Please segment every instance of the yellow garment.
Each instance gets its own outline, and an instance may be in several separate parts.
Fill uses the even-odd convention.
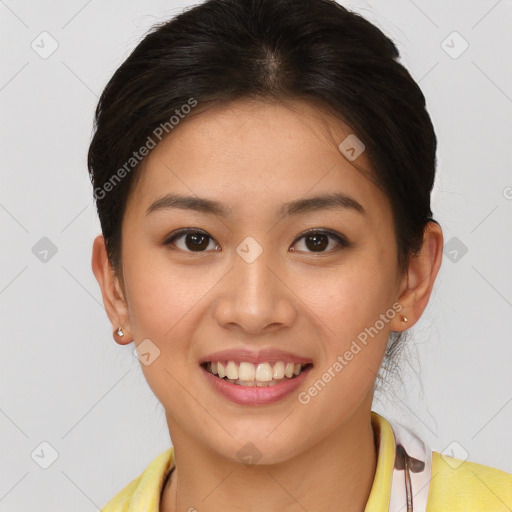
[[[512,474],[486,466],[445,456],[433,450],[432,455],[432,473],[427,505],[427,512],[512,512]],[[174,466],[174,448],[170,447],[154,459],[139,477],[133,480],[102,508],[102,512],[159,512],[160,495],[165,476]],[[396,450],[394,433],[388,421],[378,414],[371,411],[372,424],[378,440],[378,459],[374,480],[364,512],[388,512],[390,499],[392,475]]]

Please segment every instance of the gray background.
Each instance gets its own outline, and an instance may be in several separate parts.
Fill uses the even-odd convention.
[[[1,257],[0,294],[1,317],[0,418],[0,511],[95,511],[142,471],[153,458],[170,445],[163,410],[145,382],[137,360],[132,355],[133,344],[121,348],[113,340],[97,283],[90,268],[92,240],[100,231],[86,168],[86,154],[92,131],[92,118],[97,99],[108,79],[152,24],[175,15],[190,2],[134,0],[129,2],[90,0],[39,2],[0,0],[1,40],[0,96],[2,120],[1,185],[0,192]],[[467,1],[388,0],[344,3],[376,24],[399,45],[403,62],[424,91],[438,137],[438,173],[433,196],[433,212],[443,227],[446,244],[443,264],[426,312],[412,331],[414,338],[403,372],[409,391],[404,392],[399,382],[374,404],[374,410],[413,429],[436,450],[512,472],[512,380],[510,376],[512,365],[512,174],[511,170],[512,98],[511,0]],[[41,466],[50,462],[54,449],[59,457],[45,470]],[[59,44],[53,54],[40,56],[52,49],[52,44]]]

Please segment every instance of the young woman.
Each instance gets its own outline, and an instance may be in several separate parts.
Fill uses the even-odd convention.
[[[89,150],[89,168],[103,234],[94,240],[92,264],[118,344],[134,343],[148,384],[163,405],[173,446],[159,456],[102,509],[107,512],[248,511],[504,511],[512,508],[512,474],[431,451],[414,433],[370,410],[380,368],[392,363],[403,341],[402,333],[418,321],[428,302],[442,260],[443,234],[429,207],[436,166],[436,138],[422,92],[399,61],[395,44],[369,22],[330,0],[209,0],[154,28],[113,75],[101,97],[96,114],[96,131]]]

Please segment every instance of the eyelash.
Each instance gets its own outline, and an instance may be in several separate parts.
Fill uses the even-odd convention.
[[[325,235],[337,241],[339,245],[337,249],[333,249],[336,251],[341,249],[350,247],[351,243],[346,238],[334,231],[327,229],[312,229],[302,233],[296,238],[293,244],[294,245],[303,238],[307,238],[308,236],[319,235]],[[163,246],[168,246],[174,243],[179,238],[188,234],[202,234],[214,241],[216,241],[204,231],[194,228],[184,228],[174,233],[163,242]],[[312,254],[328,254],[334,251],[332,250],[316,252],[314,251],[305,251]],[[194,251],[179,249],[184,251],[184,252],[201,254],[207,252],[206,250],[202,251]]]

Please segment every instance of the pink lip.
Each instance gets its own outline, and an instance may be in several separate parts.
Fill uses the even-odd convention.
[[[272,364],[279,361],[282,361],[286,363],[291,362],[295,364],[299,363],[302,364],[312,363],[311,359],[301,357],[295,354],[277,349],[266,349],[255,352],[247,349],[229,349],[210,354],[200,359],[199,364],[207,362],[229,361],[231,360],[237,363],[244,362],[249,362],[255,364],[267,362]]]
[[[308,367],[300,374],[294,378],[290,379],[269,387],[243,386],[228,382],[214,375],[201,366],[200,368],[208,380],[219,393],[233,402],[244,405],[262,405],[276,402],[282,399],[291,393],[302,384],[312,367]]]

